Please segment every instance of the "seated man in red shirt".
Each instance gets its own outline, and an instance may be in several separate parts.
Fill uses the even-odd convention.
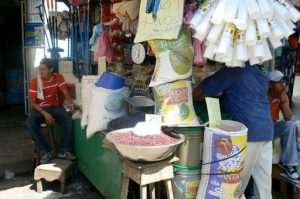
[[[286,172],[289,177],[295,179],[299,178],[299,174],[297,172],[295,168],[299,163],[297,151],[296,130],[296,126],[294,121],[291,121],[292,117],[292,112],[289,105],[289,99],[287,93],[287,87],[284,83],[283,79],[284,77],[283,73],[277,70],[273,70],[269,75],[269,91],[268,95],[274,127],[274,139],[278,137],[282,137],[283,149],[283,153],[281,159],[280,165],[284,168]],[[279,120],[279,113],[281,112],[285,120]]]
[[[51,150],[41,132],[41,123],[46,121],[48,125],[52,125],[57,122],[61,126],[63,130],[61,137],[60,144],[60,148],[57,157],[63,159],[74,160],[77,158],[71,153],[72,149],[73,137],[72,126],[72,122],[71,118],[63,107],[59,105],[58,96],[58,92],[62,92],[64,95],[66,100],[65,102],[69,109],[73,110],[72,100],[67,90],[67,87],[63,77],[59,74],[53,72],[56,65],[56,60],[45,58],[41,60],[39,68],[39,75],[31,81],[30,86],[29,95],[33,109],[28,118],[27,123],[28,128],[38,150],[42,157],[39,163],[44,164],[54,158],[54,154],[52,150]]]

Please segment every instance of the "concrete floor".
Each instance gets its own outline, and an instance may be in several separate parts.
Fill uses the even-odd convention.
[[[29,171],[33,169],[33,164],[32,151],[34,146],[32,142],[31,138],[25,126],[26,117],[22,108],[15,108],[0,110],[0,175],[2,175],[6,169],[17,173]]]
[[[60,186],[59,182],[48,183],[44,182],[45,190],[43,193],[37,193],[35,183],[33,179],[33,172],[34,168],[32,152],[34,147],[32,140],[25,126],[26,116],[22,107],[12,107],[14,108],[0,109],[0,199],[5,199],[9,198],[18,199],[55,199],[59,198],[78,199],[84,198],[93,199],[102,199],[104,198],[79,171],[75,170],[72,175],[66,186],[66,194],[63,195],[59,192]],[[3,177],[6,170],[13,172],[16,176],[14,178],[7,180]]]

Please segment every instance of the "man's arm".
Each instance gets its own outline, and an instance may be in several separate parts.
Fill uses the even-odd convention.
[[[53,115],[51,115],[40,106],[36,103],[36,100],[38,99],[30,97],[30,101],[33,109],[37,111],[38,112],[40,112],[44,117],[47,123],[47,124],[52,125],[55,123],[55,119],[51,116]]]
[[[62,75],[58,74],[58,81],[59,85],[58,88],[60,92],[62,92],[65,98],[65,102],[64,102],[71,111],[73,112],[74,110],[73,100],[68,91],[66,82],[65,81]]]
[[[225,90],[230,87],[234,80],[235,72],[235,70],[227,68],[228,67],[223,67],[213,75],[203,80],[200,85],[193,90],[193,99],[196,100],[200,100],[207,96],[216,96]]]
[[[281,94],[280,99],[280,108],[282,113],[285,120],[287,121],[291,120],[293,114],[290,108],[289,103],[289,99],[287,94],[288,90],[288,89],[289,88],[285,87]]]
[[[197,86],[193,91],[193,100],[198,101],[199,101],[205,98],[206,96],[202,88],[201,89],[201,85]]]
[[[73,100],[69,93],[67,89],[64,89],[60,92],[62,92],[65,98],[65,102],[68,107],[71,111],[75,111],[74,110]]]

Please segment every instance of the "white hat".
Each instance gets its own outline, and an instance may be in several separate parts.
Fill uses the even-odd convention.
[[[277,70],[273,70],[275,71],[270,72],[268,76],[268,80],[270,81],[274,81],[277,82],[281,80],[284,76],[284,75],[281,71]]]

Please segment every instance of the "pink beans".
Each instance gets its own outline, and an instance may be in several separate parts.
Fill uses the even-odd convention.
[[[142,146],[159,146],[171,144],[178,142],[179,139],[174,138],[162,133],[159,135],[154,135],[142,137],[136,136],[131,132],[126,132],[122,133],[117,133],[112,135],[112,139],[121,144],[129,145]]]

